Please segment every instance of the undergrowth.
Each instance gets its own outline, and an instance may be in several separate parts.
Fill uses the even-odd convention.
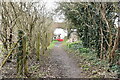
[[[65,44],[65,42],[63,43],[70,52],[70,53],[74,53],[74,54],[77,58],[78,60],[79,58],[79,67],[81,67],[88,76],[89,77],[93,77],[91,78],[96,77],[94,78],[98,77],[96,78],[101,77],[99,78],[103,77],[108,78],[112,77],[110,78],[115,78],[118,71],[117,71],[119,67],[116,65],[115,64],[111,66],[107,60],[102,60],[97,57],[97,52],[96,54],[95,50],[87,48],[84,48],[82,42],[83,41],[79,41],[71,43],[67,42]]]

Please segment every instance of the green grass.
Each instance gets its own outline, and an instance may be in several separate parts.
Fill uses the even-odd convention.
[[[52,41],[48,47],[48,49],[52,49],[55,45],[56,42],[57,42],[59,41],[55,41],[56,40]]]
[[[62,43],[62,45],[66,46],[68,44],[67,41],[68,40],[64,40]]]

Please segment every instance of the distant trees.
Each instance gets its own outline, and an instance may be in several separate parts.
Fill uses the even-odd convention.
[[[115,24],[115,21],[118,16],[119,9],[118,4],[119,3],[110,3],[112,2],[106,3],[100,3],[102,2],[97,3],[91,2],[87,3],[75,2],[63,2],[58,4],[60,5],[57,10],[59,11],[60,10],[65,16],[69,23],[70,21],[74,26],[75,29],[76,27],[79,36],[83,42],[84,47],[95,49],[97,53],[97,56],[102,59],[109,59],[110,62],[114,62],[115,58],[117,55],[118,50],[118,46],[120,39],[119,37],[120,33],[119,26],[118,28]]]
[[[52,23],[52,17],[48,14],[51,14],[45,10],[45,4],[42,3],[42,0],[40,3],[36,3],[28,2],[25,3],[21,2],[2,2],[0,3],[2,8],[1,14],[2,20],[1,18],[0,33],[0,40],[3,44],[4,48],[4,52],[3,52],[5,56],[7,56],[3,62],[1,66],[2,67],[5,63],[8,58],[8,56],[13,54],[11,53],[16,53],[19,57],[17,57],[18,65],[23,65],[21,64],[23,63],[19,64],[21,60],[24,60],[24,66],[28,66],[26,65],[27,60],[26,59],[25,57],[30,56],[33,52],[36,53],[36,59],[39,60],[40,53],[45,53],[46,50],[51,41],[52,35],[52,28],[50,27]],[[19,39],[20,37],[19,32],[23,32],[24,33],[21,38],[24,38],[20,40]],[[18,68],[18,74],[22,69],[18,66],[19,70]],[[23,53],[23,57],[21,57],[21,59],[19,53],[20,51],[22,55]],[[25,38],[27,40],[22,40]],[[17,46],[13,46],[16,45],[17,43]],[[27,71],[27,69],[24,70]],[[19,42],[21,41],[22,43]],[[22,44],[23,43],[25,44]],[[25,52],[25,55],[24,54]],[[12,59],[12,56],[11,57]]]

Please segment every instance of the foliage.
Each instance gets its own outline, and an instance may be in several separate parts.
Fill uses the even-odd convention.
[[[76,49],[76,50],[83,47],[82,42],[80,41],[76,41],[78,42],[68,43],[67,46],[72,49]]]
[[[112,64],[110,67],[111,70],[114,71],[118,72],[119,68],[119,66],[115,64]]]
[[[91,2],[87,3],[77,2],[78,3],[72,2],[60,2],[59,5],[58,9],[55,10],[62,13],[65,15],[66,20],[74,26],[74,29],[77,29],[77,32],[79,36],[82,41],[84,47],[87,48],[94,49],[97,53],[97,57],[101,58],[102,59],[109,59],[109,62],[113,62],[114,58],[116,54],[115,53],[115,49],[116,51],[119,47],[118,46],[120,40],[119,35],[120,37],[120,29],[116,27],[116,25],[114,23],[116,19],[119,15],[118,16],[116,15],[119,11],[118,5],[117,4],[119,3],[97,3]],[[72,46],[71,44],[70,48]],[[75,47],[77,47],[76,45]],[[71,27],[70,28],[71,30]]]
[[[95,51],[88,48],[80,47],[79,48],[77,47],[75,48],[74,46],[79,46],[83,45],[78,43],[80,42],[68,43],[66,41],[67,45],[66,43],[67,48],[73,51],[72,53],[76,56],[74,57],[77,57],[79,63],[79,67],[81,67],[84,71],[86,73],[90,73],[89,76],[89,77],[93,78],[94,76],[96,78],[101,77],[102,73],[104,72],[107,74],[104,74],[104,76],[108,74],[112,76],[113,76],[113,72],[115,74],[118,72],[119,68],[119,66],[115,64],[112,64],[112,65],[106,60],[102,60],[96,57],[97,55],[97,53]],[[79,51],[80,49],[80,51],[76,53],[77,48]]]
[[[80,53],[89,53],[90,49],[88,48],[84,48],[82,42],[83,41],[75,41],[77,42],[69,43],[66,45],[71,49],[75,50],[79,50]]]
[[[13,53],[17,53],[17,58],[16,56],[17,63],[19,66],[17,68],[19,74],[19,71],[21,75],[22,71],[26,73],[29,71],[26,69],[30,68],[26,65],[28,64],[27,59],[34,53],[36,53],[36,59],[39,60],[40,53],[43,54],[44,54],[52,39],[52,32],[53,32],[51,27],[50,27],[53,21],[52,20],[51,15],[47,10],[46,12],[45,5],[42,1],[39,2],[38,3],[36,2],[1,2],[0,4],[2,8],[1,9],[1,15],[2,19],[0,20],[1,24],[0,29],[0,43],[1,41],[3,45],[2,45],[4,49],[3,50],[2,52],[5,58],[2,65],[3,66],[9,57],[9,60],[12,60],[12,58],[14,55],[15,54],[11,55]],[[17,34],[17,32],[19,33],[22,31],[24,34],[22,38],[21,35]],[[14,47],[14,44],[16,44],[18,45]],[[26,41],[24,42],[23,39],[26,39]],[[23,75],[25,76],[29,75],[27,74]],[[22,39],[19,41],[20,37]],[[21,44],[24,43],[26,43],[25,44]],[[23,69],[24,67],[24,71]],[[25,53],[27,54],[24,54]]]

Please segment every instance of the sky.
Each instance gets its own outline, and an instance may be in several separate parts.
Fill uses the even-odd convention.
[[[44,1],[46,4],[46,9],[50,11],[51,12],[53,12],[58,6],[59,5],[55,2],[57,1],[58,2],[60,0],[44,0]],[[54,32],[55,36],[56,35],[62,34],[60,35],[61,39],[64,39],[65,36],[67,36],[67,31],[63,29],[59,28],[56,28]],[[53,17],[53,20],[56,22],[60,22],[60,23],[64,21],[63,17],[64,19],[64,15],[62,13],[61,15],[56,13]]]
[[[51,12],[55,12],[54,11],[58,6],[59,5],[55,2],[59,2],[59,0],[44,0],[44,1],[46,4],[46,9]],[[63,22],[64,20],[64,15],[63,14],[59,15],[61,14],[56,14],[53,16],[53,20],[56,22]]]

